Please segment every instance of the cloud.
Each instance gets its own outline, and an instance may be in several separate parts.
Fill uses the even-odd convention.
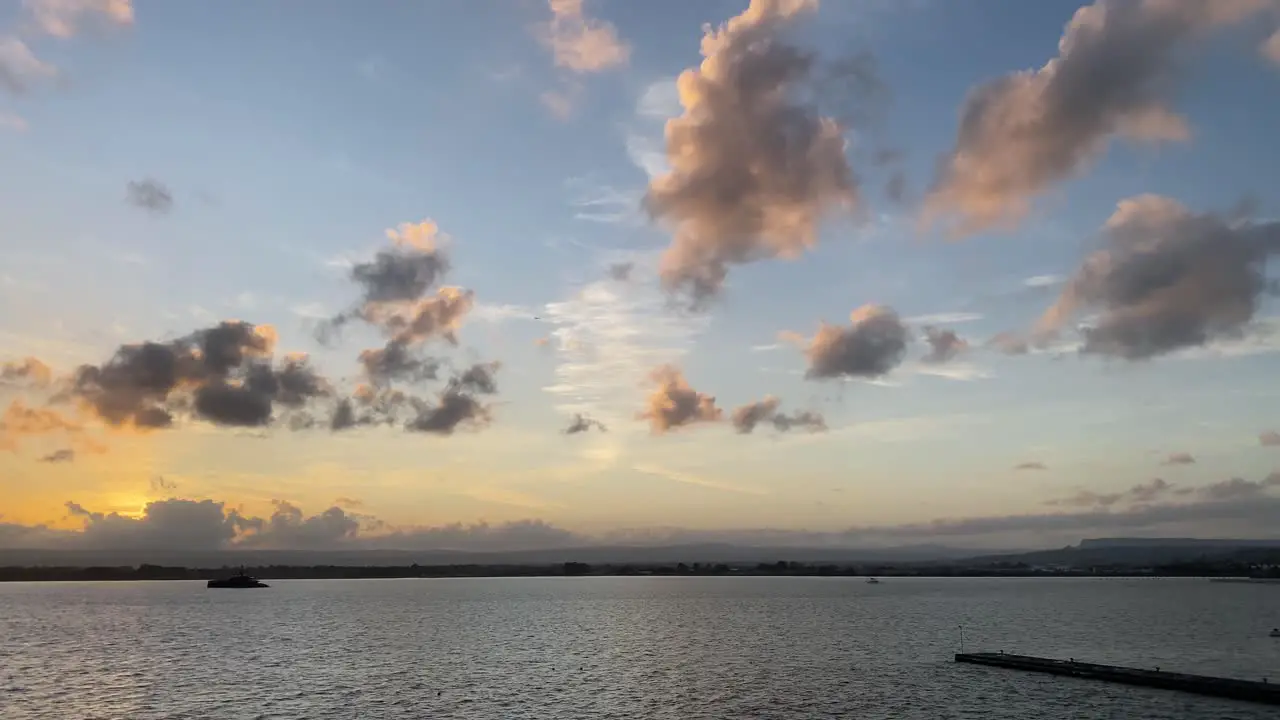
[[[572,418],[569,425],[563,431],[564,434],[569,435],[584,433],[593,428],[597,429],[601,432],[607,432],[606,426],[602,423],[586,416],[580,413],[576,413]]]
[[[869,62],[853,62],[832,67],[828,78],[816,78],[816,56],[784,42],[783,32],[797,17],[817,10],[817,0],[753,0],[745,11],[717,29],[708,27],[702,42],[703,63],[680,74],[678,85],[683,114],[666,122],[666,155],[670,171],[652,179],[644,202],[650,214],[674,227],[674,240],[662,257],[660,272],[664,287],[697,309],[720,293],[730,266],[766,259],[795,257],[816,243],[819,223],[830,210],[855,208],[859,199],[858,184],[846,157],[846,143],[841,125],[804,98],[826,98],[837,83],[851,96],[865,95],[867,87],[877,88]]]
[[[1028,462],[1023,462],[1014,466],[1014,470],[1023,471],[1041,471],[1049,469],[1044,463],[1036,461],[1030,461]]]
[[[72,405],[73,411],[110,426],[153,429],[170,427],[181,416],[229,426],[264,426],[277,419],[277,412],[304,412],[310,402],[330,395],[329,383],[316,372],[304,354],[289,354],[274,362],[275,329],[237,321],[226,321],[170,341],[123,345],[101,365],[82,364],[68,377],[57,381],[51,403]],[[39,433],[62,431],[75,434],[84,429],[84,422],[50,408],[33,409],[15,400],[5,413],[6,432]]]
[[[436,404],[430,404],[414,399],[417,414],[406,426],[408,430],[449,436],[460,426],[478,429],[487,425],[491,419],[491,410],[477,399],[476,395],[490,395],[498,392],[494,376],[500,366],[497,362],[473,365],[451,379],[443,391],[438,394]]]
[[[1276,64],[1280,64],[1280,30],[1276,30],[1260,47],[1259,50],[1265,58]]]
[[[1195,214],[1171,198],[1144,195],[1121,201],[1104,228],[1104,247],[1090,255],[1066,286],[1055,304],[1041,318],[1035,330],[1041,342],[1054,338],[1066,322],[1085,310],[1097,314],[1082,331],[1081,351],[1136,361],[1241,335],[1256,313],[1259,297],[1269,288],[1264,269],[1269,256],[1280,251],[1280,222],[1257,223],[1209,214]]]
[[[552,16],[550,20],[536,26],[536,38],[552,52],[556,66],[575,73],[596,73],[624,65],[628,62],[630,55],[630,46],[619,38],[616,29],[611,23],[587,17],[584,13],[582,0],[547,0]]]
[[[0,548],[36,548],[148,550],[220,550],[238,548],[451,550],[491,551],[570,547],[605,543],[649,546],[697,543],[733,543],[746,546],[867,547],[904,542],[997,543],[1005,547],[1054,546],[1095,535],[1271,536],[1280,506],[1280,474],[1273,473],[1260,481],[1233,479],[1198,488],[1177,488],[1157,479],[1120,493],[1124,498],[1112,502],[1110,494],[1083,495],[1053,504],[1078,507],[1078,511],[941,518],[925,522],[890,525],[854,526],[834,531],[757,528],[712,530],[655,527],[614,531],[598,536],[584,535],[534,519],[496,525],[459,523],[432,527],[390,527],[374,518],[333,507],[311,516],[289,503],[278,502],[270,518],[251,517],[213,500],[170,499],[149,503],[139,518],[95,512],[72,502],[67,504],[68,513],[83,522],[80,530],[55,530],[42,525],[0,524]],[[768,496],[765,490],[733,485],[699,475],[654,465],[639,465],[633,470],[687,485],[738,494]]]
[[[150,489],[153,493],[160,492],[166,492],[176,490],[178,486],[176,482],[168,480],[162,476],[157,475],[151,478],[149,482]]]
[[[1060,506],[1089,507],[1110,507],[1124,502],[1141,503],[1149,503],[1174,492],[1174,486],[1160,478],[1156,478],[1147,483],[1136,485],[1126,491],[1110,493],[1097,493],[1090,491],[1082,491],[1071,497],[1047,501],[1045,505]]]
[[[954,147],[943,160],[939,174],[924,206],[926,222],[942,216],[954,220],[953,231],[965,235],[1021,220],[1035,196],[1088,168],[1115,136],[1141,141],[1185,141],[1191,134],[1186,122],[1168,106],[1177,84],[1180,50],[1209,30],[1238,21],[1267,6],[1269,0],[1240,0],[1233,2],[1181,2],[1166,0],[1100,0],[1078,10],[1065,28],[1058,55],[1039,69],[1013,73],[975,88],[964,103]]]
[[[953,330],[936,328],[932,326],[923,327],[924,338],[931,348],[922,361],[926,363],[947,363],[963,352],[968,349],[968,343],[957,335]]]
[[[634,262],[621,262],[611,264],[607,269],[607,273],[610,278],[619,282],[625,282],[629,280],[635,268]]]
[[[391,527],[376,518],[340,507],[341,502],[313,516],[292,503],[277,499],[270,517],[251,516],[215,500],[168,499],[149,502],[138,517],[93,511],[73,502],[65,503],[69,515],[83,522],[79,530],[55,530],[42,525],[30,526],[0,523],[0,548],[80,549],[146,551],[211,551],[237,549],[379,549],[484,551],[566,547],[584,543],[584,537],[539,520],[523,520],[493,525],[486,523]]]
[[[471,290],[452,286],[436,287],[451,270],[451,263],[441,244],[444,239],[435,223],[426,219],[419,223],[404,223],[385,232],[392,246],[378,251],[371,260],[354,262],[349,265],[348,276],[360,289],[361,296],[354,306],[321,324],[316,337],[323,343],[330,343],[347,323],[358,320],[376,328],[386,339],[384,347],[367,349],[360,353],[359,360],[369,380],[379,385],[397,381],[415,383],[435,378],[439,360],[421,355],[421,347],[432,340],[442,340],[451,345],[458,344],[457,331],[476,306],[475,295]],[[507,310],[490,310],[492,319]]]
[[[957,324],[976,321],[984,318],[984,314],[972,312],[942,312],[909,317],[904,319],[907,324],[922,325]]]
[[[0,384],[31,384],[37,386],[47,386],[52,380],[53,376],[51,368],[45,363],[34,357],[26,357],[19,361],[0,363]]]
[[[1165,465],[1184,465],[1195,464],[1196,460],[1192,454],[1185,452],[1175,452],[1168,456],[1163,463]]]
[[[653,464],[641,464],[631,467],[633,471],[643,474],[661,478],[686,485],[736,494],[755,496],[765,496],[769,494],[766,490],[738,485],[724,482],[697,474],[665,467]]]
[[[47,463],[62,463],[74,461],[76,454],[74,449],[60,449],[44,456],[40,460],[40,462]]]
[[[358,519],[340,507],[334,506],[316,515],[306,517],[300,508],[286,501],[273,500],[274,510],[268,519],[247,518],[241,521],[246,526],[252,528],[254,532],[243,534],[238,540],[237,545],[244,547],[289,548],[314,548],[335,547],[355,538],[359,533],[361,525]]]
[[[1280,432],[1271,430],[1260,433],[1258,437],[1260,445],[1267,447],[1280,447]]]
[[[140,181],[130,181],[127,185],[126,200],[129,204],[154,214],[167,214],[171,211],[174,201],[171,192],[164,184],[152,179],[147,179]]]
[[[845,327],[823,324],[804,349],[808,365],[805,377],[811,379],[854,378],[878,378],[888,373],[900,363],[904,357],[909,337],[908,329],[892,309],[876,305],[865,305],[852,312],[850,326]]]
[[[44,62],[37,58],[23,41],[12,37],[0,38],[0,88],[14,95],[22,95],[28,92],[34,84],[56,76],[58,70],[52,65]]]
[[[107,23],[119,25],[132,25],[134,21],[134,10],[132,0],[24,0],[24,5],[31,15],[37,26],[44,32],[55,37],[66,38],[74,36],[85,22],[94,19]]]
[[[1030,288],[1039,288],[1050,287],[1063,283],[1066,278],[1060,275],[1054,274],[1046,274],[1042,275],[1031,276],[1023,280],[1021,284],[1025,287]]]
[[[714,397],[697,392],[688,383],[679,369],[671,365],[662,365],[650,373],[650,381],[657,385],[648,398],[646,409],[638,414],[638,418],[648,420],[652,433],[661,434],[670,430],[698,423],[716,422],[722,419],[724,413],[716,404]]]
[[[1081,537],[1097,534],[1122,532],[1128,534],[1171,532],[1186,535],[1215,536],[1273,535],[1275,515],[1280,511],[1280,497],[1266,492],[1280,484],[1280,479],[1274,473],[1267,480],[1257,483],[1231,481],[1198,491],[1194,500],[1187,502],[1139,502],[1122,509],[1091,507],[1079,512],[950,518],[886,527],[855,527],[846,531],[845,537],[865,540],[900,541],[905,538],[942,541],[964,537],[1004,537],[1035,538],[1044,543],[1049,538]],[[1234,489],[1225,492],[1220,488],[1228,486]]]
[[[751,434],[758,424],[764,422],[771,423],[778,432],[786,432],[794,428],[801,428],[814,432],[826,431],[827,427],[824,417],[818,412],[801,410],[789,415],[779,411],[781,400],[772,396],[767,396],[763,399],[735,408],[731,414],[731,421],[736,431],[742,434]]]
[[[167,549],[215,550],[225,547],[242,532],[252,525],[236,511],[226,509],[223,503],[210,500],[187,500],[173,499],[148,503],[140,518],[91,511],[74,502],[66,503],[68,513],[83,520],[83,529],[74,539],[76,545],[102,549],[127,549],[134,550]]]
[[[648,259],[633,257],[632,282],[622,283],[603,278],[570,290],[568,298],[547,304],[542,317],[554,327],[551,334],[556,360],[555,381],[543,389],[556,397],[555,409],[567,416],[580,413],[602,422],[614,430],[627,427],[634,418],[635,408],[646,401],[644,388],[636,380],[645,377],[654,366],[681,357],[707,325],[708,317],[666,312],[665,299],[655,283],[647,282],[654,272]],[[621,443],[620,436],[612,433],[608,442]]]

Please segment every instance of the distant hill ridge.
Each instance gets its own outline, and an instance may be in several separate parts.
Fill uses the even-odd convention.
[[[493,551],[363,549],[295,550],[242,549],[224,550],[124,549],[97,550],[77,549],[0,549],[0,566],[56,566],[69,567],[158,565],[192,567],[260,566],[275,565],[307,566],[326,565],[361,566],[483,564],[536,565],[567,562],[631,564],[653,564],[687,562],[720,563],[796,562],[813,563],[911,565],[925,563],[960,565],[1009,564],[1082,566],[1118,564],[1141,565],[1229,555],[1235,552],[1280,550],[1280,539],[1112,538],[1083,539],[1078,545],[1051,550],[1026,551],[1022,550],[993,551],[929,545],[876,548],[788,547],[742,546],[712,543],[657,546],[589,546]]]

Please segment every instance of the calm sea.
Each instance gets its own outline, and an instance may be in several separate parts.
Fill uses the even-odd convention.
[[[1280,641],[1266,636],[1280,621],[1280,586],[1214,584],[1199,580],[895,579],[873,586],[854,578],[558,578],[425,580],[277,581],[266,591],[206,590],[200,582],[0,584],[0,718],[113,719],[189,718],[370,719],[395,718],[546,719],[947,718],[1213,718],[1277,718],[1277,709],[1174,693],[953,664],[962,628],[966,649],[1016,652],[1280,681]]]

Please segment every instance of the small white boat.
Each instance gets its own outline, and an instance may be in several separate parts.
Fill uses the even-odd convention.
[[[866,582],[869,584],[880,584],[881,580],[880,582],[877,578],[871,577],[873,578],[869,578]]]
[[[1280,628],[1273,628],[1269,634],[1270,638],[1280,638]]]

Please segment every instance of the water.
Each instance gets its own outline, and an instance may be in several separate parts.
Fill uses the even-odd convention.
[[[1161,691],[953,664],[963,624],[966,649],[1017,652],[1248,678],[1280,680],[1280,641],[1265,636],[1280,620],[1280,586],[1211,584],[1204,580],[890,579],[877,586],[852,578],[551,578],[430,580],[276,581],[270,590],[206,590],[201,582],[0,584],[0,718],[149,720],[157,718],[302,719],[466,718],[479,720],[641,718],[658,720],[859,718],[1074,718],[1276,718],[1276,708]]]

